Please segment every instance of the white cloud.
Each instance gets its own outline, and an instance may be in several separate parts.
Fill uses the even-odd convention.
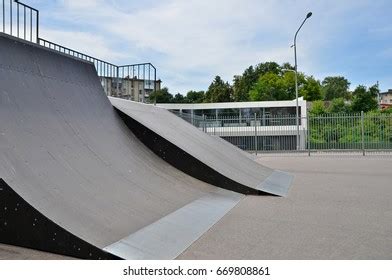
[[[293,62],[293,51],[290,47],[296,29],[308,11],[313,11],[314,15],[304,27],[298,39],[298,49],[299,69],[307,73],[339,72],[339,69],[330,69],[321,63],[323,56],[328,50],[327,46],[339,44],[346,26],[354,26],[367,18],[366,8],[374,3],[368,0],[327,1],[257,0],[217,0],[213,1],[199,0],[134,1],[74,0],[62,0],[57,10],[51,16],[58,20],[82,26],[83,32],[76,32],[74,37],[70,32],[50,30],[48,35],[68,42],[79,49],[118,63],[128,63],[149,61],[158,66],[159,75],[174,92],[179,91],[183,92],[190,89],[205,89],[215,74],[231,81],[233,74],[239,74],[248,66],[262,61]],[[354,13],[359,10],[363,11],[354,18],[347,18],[347,14]],[[92,28],[95,33],[87,31]]]
[[[113,60],[125,59],[127,58],[125,54],[116,52],[109,45],[107,40],[103,37],[84,32],[70,31],[64,31],[48,29],[44,28],[42,31],[45,39],[50,41],[75,50],[85,54],[91,55],[97,58],[110,62]]]

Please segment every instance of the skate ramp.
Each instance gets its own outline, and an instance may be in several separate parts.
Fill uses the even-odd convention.
[[[139,103],[122,99],[110,97],[111,102],[127,125],[141,141],[162,158],[177,168],[194,177],[211,184],[227,189],[246,194],[269,194],[286,197],[293,177],[289,174],[260,165],[238,149],[204,133],[192,125],[164,109],[152,105]]]
[[[158,239],[187,237],[182,243],[173,243],[169,255],[164,247],[152,246],[157,255],[144,253],[144,247],[140,248],[139,258],[170,258],[180,253],[204,232],[242,198],[237,194],[227,191],[222,193],[220,189],[193,178],[173,167],[157,156],[138,140],[126,126],[115,111],[104,93],[92,64],[0,33],[0,206],[0,242],[83,258],[127,258],[127,248],[111,252],[112,245],[126,238],[131,240],[133,235],[147,227],[153,227],[157,234],[144,241],[152,245]],[[208,211],[199,214],[194,225],[184,225],[184,231],[175,230],[184,223],[171,214],[203,198],[212,196],[220,199],[210,199],[204,206]],[[230,203],[221,209],[214,221],[203,223],[204,215],[216,211],[213,200],[220,205],[223,200]],[[169,217],[172,226],[163,231],[152,226]],[[186,211],[181,217],[186,220]]]

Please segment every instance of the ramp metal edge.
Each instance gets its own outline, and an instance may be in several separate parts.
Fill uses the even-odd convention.
[[[74,235],[46,217],[26,201],[11,188],[4,180],[0,178],[0,243],[18,246],[63,255],[69,256],[82,259],[121,259],[120,257],[105,251],[85,241]]]
[[[104,248],[104,250],[111,253],[126,259],[148,260],[151,259],[175,259],[217,222],[240,201],[243,195],[225,190],[218,191],[204,196],[190,203],[170,214],[115,243]]]
[[[292,181],[294,177],[290,174],[282,171],[276,170],[273,173],[265,179],[261,184],[257,186],[257,190],[258,189],[264,192],[265,192],[278,196],[286,197],[290,188]]]

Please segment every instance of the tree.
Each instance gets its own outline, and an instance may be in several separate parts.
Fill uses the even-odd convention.
[[[213,102],[211,103],[220,102],[232,102],[233,90],[229,83],[222,80],[220,76],[216,76],[214,80],[210,85],[205,95],[205,102]]]
[[[172,100],[172,103],[186,103],[186,98],[182,95],[179,93],[177,93]]]
[[[273,72],[268,72],[260,76],[256,84],[252,88],[250,92],[250,100],[255,101],[263,101],[286,100],[291,100],[295,99],[295,74],[291,71],[277,74]],[[304,75],[302,73],[298,73],[298,83],[300,88],[303,86],[305,79]]]
[[[246,69],[242,75],[238,75],[234,76],[233,85],[233,98],[235,102],[249,101],[249,93],[252,87],[257,80],[258,76],[253,67],[254,66],[251,66]]]
[[[185,98],[187,103],[202,103],[204,100],[205,96],[205,92],[203,91],[189,91],[186,95],[186,97]]]
[[[248,101],[251,99],[249,95],[251,90],[252,90],[260,77],[260,76],[264,75],[268,73],[273,73],[277,75],[283,75],[282,69],[293,69],[295,68],[288,63],[285,63],[280,66],[275,62],[264,62],[266,63],[261,63],[255,66],[256,67],[250,66],[244,71],[242,75],[238,75],[234,76],[233,85],[234,95],[233,97],[234,101]]]
[[[281,74],[282,72],[282,67],[278,64],[275,62],[264,62],[266,63],[261,63],[256,66],[255,69],[255,74],[259,76],[268,73]],[[287,68],[289,64],[287,63],[284,64]]]
[[[360,112],[362,111],[367,112],[369,111],[378,109],[378,106],[377,97],[379,93],[379,89],[377,84],[375,85],[374,85],[368,89],[364,86],[363,85],[359,85],[353,92],[353,100],[351,106],[352,111],[356,112]]]
[[[342,98],[336,98],[334,99],[333,99],[328,109],[328,112],[333,113],[349,113],[350,111],[350,106],[346,104],[344,99]]]
[[[254,86],[250,92],[250,99],[253,101],[263,101],[284,100],[280,98],[285,95],[286,88],[282,78],[278,74],[271,72],[265,74],[260,76],[257,82]]]
[[[172,103],[173,101],[173,96],[169,93],[169,89],[166,87],[163,88],[152,93],[151,93],[149,98],[151,103]]]
[[[335,98],[343,98],[348,99],[349,97],[349,89],[350,83],[348,80],[341,76],[336,76],[332,77],[326,77],[322,82],[322,89],[325,100],[331,100]]]
[[[327,111],[326,107],[325,106],[324,101],[320,100],[312,102],[312,106],[310,110],[309,111],[310,115],[321,115],[326,113]]]
[[[320,100],[322,99],[322,95],[320,82],[313,77],[314,76],[308,76],[310,77],[306,77],[305,82],[303,86],[300,91],[305,100],[310,101]]]
[[[387,108],[381,111],[381,113],[388,114],[392,114],[392,107],[388,108]]]

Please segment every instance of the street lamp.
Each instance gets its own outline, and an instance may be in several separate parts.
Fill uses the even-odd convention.
[[[294,47],[295,65],[295,83],[296,103],[296,123],[297,131],[296,142],[297,150],[299,150],[299,116],[298,97],[298,68],[297,61],[296,42],[297,36],[300,30],[306,21],[306,20],[312,16],[312,12],[309,12],[306,16],[306,18],[305,18],[296,32],[294,38],[294,44],[290,47]]]

